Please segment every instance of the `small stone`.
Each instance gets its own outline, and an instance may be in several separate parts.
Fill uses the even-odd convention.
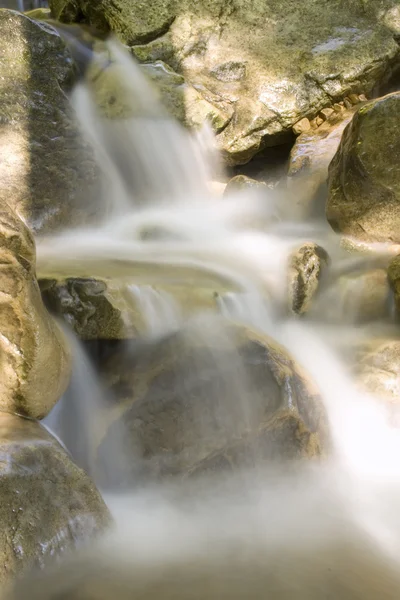
[[[324,249],[313,242],[303,244],[297,251],[293,252],[289,260],[288,287],[289,307],[291,312],[295,314],[303,314],[307,312],[318,289],[320,279],[324,270],[327,266],[329,261],[328,255]]]
[[[327,120],[328,119],[334,114],[334,110],[331,108],[325,108],[320,111],[320,116],[323,120]]]
[[[356,94],[350,94],[349,97],[350,102],[354,105],[357,105],[359,102],[359,96]]]
[[[300,135],[300,134],[308,131],[311,129],[311,125],[309,119],[307,118],[303,118],[294,125],[292,129],[294,134],[296,135]]]
[[[315,121],[318,128],[324,121],[324,118],[323,120],[320,116],[316,117]]]
[[[344,107],[343,104],[335,103],[333,106],[333,108],[335,112],[339,112],[340,113],[343,109],[344,111]]]
[[[360,94],[358,98],[359,98],[359,102],[364,102],[368,101],[367,97],[363,94]]]
[[[351,109],[353,105],[350,100],[350,99],[346,97],[344,100],[344,104],[345,108],[350,109]]]

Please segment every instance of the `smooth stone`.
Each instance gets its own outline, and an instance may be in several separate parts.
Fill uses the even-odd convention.
[[[66,389],[69,381],[71,366],[71,359],[68,345],[60,328],[47,312],[42,302],[39,288],[35,276],[35,247],[32,235],[27,227],[5,203],[0,210],[0,400],[0,410],[37,418],[45,417]]]
[[[1,504],[0,509],[0,585],[9,583],[34,569],[42,569],[80,547],[89,543],[111,523],[110,514],[99,493],[87,475],[74,464],[55,438],[37,422],[0,412],[0,450],[2,459],[0,465]]]
[[[397,158],[400,152],[400,142],[398,116],[400,107],[400,93],[394,93],[365,104],[360,108],[343,134],[339,147],[329,167],[328,196],[326,207],[326,216],[333,229],[363,242],[384,242],[398,244],[400,240],[400,169]]]
[[[354,2],[345,6],[340,0],[333,0],[322,9],[318,0],[306,0],[297,6],[290,0],[270,4],[262,0],[234,3],[223,0],[159,0],[149,3],[115,0],[111,2],[92,0],[49,0],[53,16],[65,22],[85,21],[102,31],[113,31],[144,62],[162,60],[184,77],[187,83],[197,90],[217,108],[226,105],[233,107],[233,116],[217,136],[217,143],[227,164],[232,165],[244,164],[265,147],[289,142],[293,136],[292,127],[303,118],[313,119],[319,112],[352,93],[370,93],[378,83],[387,81],[398,61],[399,49],[390,30],[380,23],[375,11],[366,10],[363,2]]]

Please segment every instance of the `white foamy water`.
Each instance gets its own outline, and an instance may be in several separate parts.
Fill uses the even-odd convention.
[[[154,290],[164,282],[209,289],[218,293],[217,308],[227,320],[238,320],[282,343],[318,386],[327,410],[333,444],[331,459],[314,467],[278,468],[275,472],[237,473],[224,488],[215,479],[203,480],[201,489],[182,486],[170,492],[166,486],[108,498],[119,527],[88,559],[53,583],[54,590],[74,572],[77,587],[88,576],[101,581],[101,570],[109,567],[111,586],[93,597],[100,599],[118,598],[221,600],[276,598],[282,600],[298,598],[302,600],[398,598],[400,590],[400,460],[400,430],[390,427],[383,407],[357,387],[338,350],[342,330],[333,331],[330,322],[297,321],[285,315],[287,259],[293,248],[310,239],[322,244],[331,255],[333,271],[347,268],[337,243],[324,227],[290,221],[287,205],[282,212],[275,196],[264,198],[244,193],[218,200],[209,195],[207,185],[212,170],[206,156],[191,136],[160,112],[137,66],[121,48],[112,43],[110,49],[131,90],[133,105],[138,106],[139,116],[109,125],[97,116],[89,86],[81,86],[75,93],[76,110],[100,157],[109,182],[110,203],[115,207],[112,218],[97,228],[69,231],[37,242],[38,273],[42,276],[88,276],[126,281],[141,306],[151,333],[181,326],[183,320],[173,301]],[[227,388],[241,405],[243,423],[249,418],[246,408],[246,383],[239,367],[227,372]],[[367,334],[349,324],[345,335],[354,341]],[[127,460],[119,447],[109,461]],[[95,391],[93,378],[81,377]],[[42,597],[31,588],[31,599]],[[119,590],[116,580],[125,582]],[[78,392],[84,398],[89,390]]]

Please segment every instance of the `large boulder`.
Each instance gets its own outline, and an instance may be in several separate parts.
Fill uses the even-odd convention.
[[[159,0],[149,3],[125,0],[50,0],[50,6],[55,17],[66,22],[89,22],[101,31],[114,31],[126,45],[132,46],[135,55],[146,62],[164,61],[185,77],[187,82],[215,106],[231,105],[235,112],[218,135],[218,143],[228,164],[244,164],[263,146],[279,144],[290,137],[292,128],[302,117],[313,117],[323,108],[353,92],[370,92],[377,83],[388,78],[398,57],[399,51],[391,30],[378,22],[375,11],[366,10],[365,3],[357,0],[345,5],[339,0],[333,0],[322,7],[317,0],[308,0],[297,4],[289,0],[266,2],[254,0],[247,2],[219,0]]]
[[[0,450],[2,458],[0,466],[0,484],[1,496],[0,519],[0,585],[5,584],[33,568],[40,568],[87,542],[95,535],[101,532],[110,522],[110,515],[100,495],[87,475],[73,463],[63,448],[39,423],[0,412]]]
[[[34,231],[45,231],[68,225],[80,224],[98,215],[101,210],[99,191],[100,182],[93,151],[82,139],[66,93],[70,88],[74,78],[73,62],[63,42],[55,30],[43,21],[35,21],[24,14],[0,8],[0,202],[8,202],[28,223]]]
[[[99,443],[98,462],[100,471],[114,453],[115,463],[108,475],[113,483],[132,482],[170,476],[186,476],[209,470],[230,470],[240,466],[257,464],[273,459],[288,459],[320,456],[328,447],[326,416],[319,394],[284,349],[270,339],[238,326],[227,327],[218,320],[199,321],[197,326],[144,345],[139,343],[138,351],[114,351],[98,366],[116,403],[111,421]],[[126,456],[125,461],[117,456]]]
[[[0,208],[0,404],[0,410],[17,413],[36,418],[42,418],[49,412],[67,387],[70,373],[70,354],[62,332],[48,314],[42,302],[39,287],[35,278],[35,249],[33,237],[26,226],[6,204]]]
[[[329,168],[329,195],[326,207],[326,214],[329,222],[335,231],[343,233],[365,242],[400,242],[400,169],[397,158],[400,151],[399,123],[400,93],[394,93],[365,104],[356,114],[344,132],[339,148]]]

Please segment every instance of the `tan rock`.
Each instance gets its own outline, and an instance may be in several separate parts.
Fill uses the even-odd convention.
[[[70,354],[63,334],[44,308],[35,276],[35,250],[34,241],[27,226],[4,204],[0,212],[0,402],[0,410],[17,413],[36,418],[42,418],[48,413],[65,390],[69,380],[70,370]]]
[[[290,255],[288,275],[288,290],[289,310],[295,314],[304,314],[309,310],[313,300],[318,290],[319,284],[324,270],[327,266],[329,261],[328,255],[324,249],[315,243],[310,242],[304,244]]]
[[[325,108],[321,110],[319,114],[320,116],[323,120],[327,120],[333,115],[335,111],[331,108]]]
[[[303,118],[298,122],[294,125],[292,129],[295,135],[298,135],[304,132],[309,131],[311,127],[309,119],[305,118]]]
[[[351,111],[343,110],[334,113],[329,121],[322,122],[318,128],[301,134],[297,139],[290,153],[287,183],[289,188],[296,192],[297,197],[296,204],[301,213],[305,216],[309,215],[314,209],[318,209],[317,203],[319,191],[325,186],[328,176],[328,167],[339,145],[343,131],[352,118],[355,110],[352,106]]]

